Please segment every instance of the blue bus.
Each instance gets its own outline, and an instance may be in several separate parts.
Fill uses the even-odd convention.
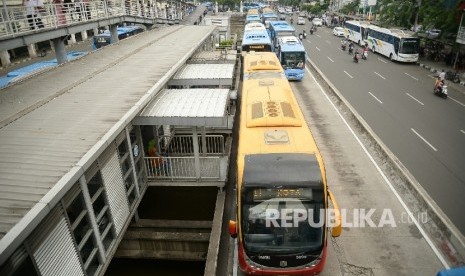
[[[271,21],[278,21],[279,19],[278,15],[271,9],[269,8],[264,8],[262,14],[262,23],[266,26],[264,27],[269,28],[269,25]]]
[[[295,30],[295,28],[287,22],[285,21],[273,21],[271,22],[270,23],[269,32],[270,38],[274,45],[276,46],[278,43],[278,38],[284,36],[294,36],[296,35]]]
[[[267,30],[253,29],[252,30],[244,31],[242,42],[241,50],[244,52],[256,51],[257,52],[272,52],[274,49],[269,36]]]
[[[260,23],[262,22],[260,16],[257,14],[250,14],[252,15],[247,15],[246,17],[245,24],[252,23]]]
[[[95,50],[105,46],[111,44],[111,35],[109,30],[107,30],[102,33],[93,36],[92,41],[92,46],[93,50]],[[134,26],[118,27],[117,26],[118,39],[120,40],[139,33],[144,31],[144,30],[141,26],[135,25]]]
[[[293,36],[283,36],[278,38],[278,43],[276,53],[281,64],[285,72],[285,74],[288,80],[302,80],[304,76],[305,70],[306,53],[303,45],[297,37]]]

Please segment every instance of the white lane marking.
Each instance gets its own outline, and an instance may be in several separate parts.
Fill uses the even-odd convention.
[[[465,134],[465,131],[463,130],[459,130],[464,134]]]
[[[451,99],[460,105],[465,107],[465,104],[449,96],[447,97]]]
[[[330,58],[331,57],[326,57],[332,62],[333,62],[335,61]]]
[[[353,76],[352,76],[347,72],[344,70],[344,73],[348,75],[349,77],[353,79]]]
[[[382,104],[383,102],[380,100],[374,95],[370,92],[368,92],[370,95],[380,103]]]
[[[403,73],[410,77],[416,80],[417,82],[419,79],[407,73]]]
[[[319,51],[321,51],[318,47],[314,47]]]
[[[238,251],[238,244],[237,240],[234,240],[234,250],[233,257],[234,255],[233,266],[233,276],[237,276],[238,270],[237,271],[238,256],[237,258],[238,254],[237,255]]]
[[[316,36],[320,38],[321,38],[321,36],[317,34]]]
[[[425,240],[446,269],[449,269],[450,267],[432,241],[420,225],[417,219],[409,209],[398,193],[394,188],[392,184],[375,161],[371,154],[368,151],[354,131],[337,108],[335,104],[331,101],[328,95],[324,92],[322,87],[311,73],[307,67],[306,70],[312,77],[315,82],[319,86],[320,90],[345,124],[354,137],[370,160],[374,165],[384,180],[387,184],[411,219],[419,230]]]
[[[420,104],[424,106],[424,103],[423,103],[411,95],[412,94],[406,93],[406,95],[410,97],[414,100],[418,102]]]
[[[388,62],[383,59],[379,58],[378,59],[378,60],[384,63],[386,63]]]
[[[375,72],[374,73],[380,77],[385,80],[386,78],[379,74],[380,73]]]
[[[414,130],[416,129],[411,128],[412,131],[421,139],[429,146],[435,151],[437,151],[437,149],[423,137],[416,131]]]

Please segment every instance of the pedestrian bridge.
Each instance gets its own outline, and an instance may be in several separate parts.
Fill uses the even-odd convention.
[[[55,4],[51,3],[45,4],[41,10],[32,12],[30,8],[22,6],[7,6],[0,9],[0,56],[3,67],[10,64],[9,50],[25,46],[28,47],[29,55],[34,58],[37,54],[35,47],[36,43],[43,41],[52,40],[59,64],[67,61],[64,51],[64,40],[74,37],[76,33],[81,33],[82,38],[87,40],[87,31],[92,30],[95,35],[100,27],[108,27],[112,34],[112,42],[118,41],[116,29],[118,24],[127,23],[142,24],[150,28],[159,24],[166,24],[171,25],[183,23],[190,24],[198,24],[203,16],[204,6],[197,7],[179,2],[174,6],[170,6],[165,2],[150,2],[154,5],[147,5],[146,1],[138,1],[134,0],[126,1],[113,1],[105,0],[101,1],[90,1],[79,6],[74,3]]]

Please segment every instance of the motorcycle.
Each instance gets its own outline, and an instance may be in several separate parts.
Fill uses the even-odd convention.
[[[434,90],[434,95],[441,97],[445,99],[449,98],[448,97],[447,87],[448,86],[444,85],[441,87],[443,88],[439,87],[435,89]]]
[[[367,60],[368,50],[364,49],[366,50],[363,50],[362,55],[362,59]]]
[[[351,54],[353,54],[354,46],[353,45],[349,45],[348,53]]]
[[[303,37],[302,33],[300,33],[299,36],[299,40],[302,41]]]
[[[341,48],[343,52],[344,51],[346,50],[346,45],[345,44],[341,44]]]
[[[303,34],[303,39],[306,39],[307,35],[304,29]]]
[[[356,51],[353,57],[353,61],[356,63],[360,62],[359,61],[358,53]]]
[[[445,79],[448,80],[452,81],[454,83],[459,83],[460,81],[459,74],[457,72],[447,71],[445,75]]]

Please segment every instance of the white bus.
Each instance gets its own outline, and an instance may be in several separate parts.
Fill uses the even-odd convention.
[[[346,38],[358,44],[359,45],[364,45],[367,38],[367,33],[369,25],[370,27],[370,22],[364,22],[352,20],[351,20],[344,22],[345,36]]]
[[[366,42],[373,53],[378,53],[383,55],[394,61],[407,62],[417,62],[419,57],[419,38],[415,36],[413,32],[396,29],[387,29],[371,25],[368,30],[368,36]]]

